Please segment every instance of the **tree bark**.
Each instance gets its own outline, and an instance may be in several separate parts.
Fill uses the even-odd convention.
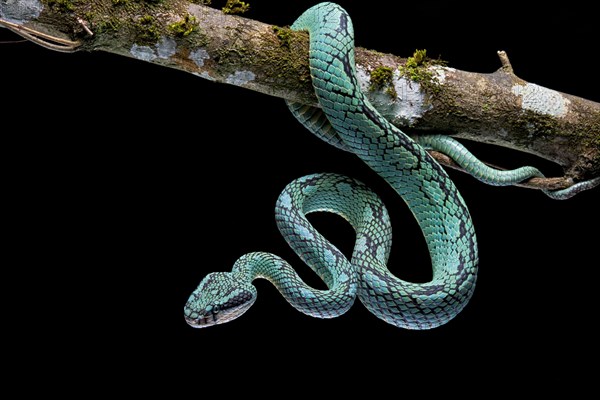
[[[139,59],[188,72],[204,78],[307,104],[317,105],[310,79],[308,64],[308,34],[224,13],[220,10],[183,0],[166,0],[162,2],[95,0],[84,2],[72,1],[7,0],[0,2],[0,24],[38,43],[59,51],[102,51]],[[535,154],[564,167],[565,177],[561,179],[530,181],[531,186],[549,189],[566,187],[574,182],[600,176],[600,104],[524,81],[515,75],[506,54],[499,51],[499,70],[487,74],[462,71],[445,66],[443,62],[420,57],[417,53],[409,59],[357,47],[356,52],[357,72],[361,87],[375,107],[394,124],[412,134],[437,132]],[[438,154],[436,158],[448,166],[452,163]]]

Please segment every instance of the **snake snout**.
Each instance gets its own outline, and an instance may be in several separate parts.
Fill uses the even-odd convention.
[[[184,317],[186,322],[191,326],[195,328],[200,328],[212,326],[223,322],[222,317],[218,312],[218,308],[214,306],[199,306],[199,301],[198,296],[192,296],[186,304],[184,311]]]
[[[184,317],[187,323],[191,326],[195,328],[201,328],[209,326],[214,325],[214,323],[210,323],[208,318],[204,316],[199,316],[195,318],[187,315],[184,316]]]

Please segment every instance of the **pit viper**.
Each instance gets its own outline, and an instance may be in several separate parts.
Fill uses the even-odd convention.
[[[290,304],[298,310],[313,317],[330,318],[342,315],[351,307],[357,297],[371,313],[394,326],[410,329],[431,329],[447,323],[465,307],[474,291],[478,265],[477,243],[473,224],[466,204],[448,175],[425,150],[434,149],[444,152],[480,180],[495,185],[511,185],[541,173],[531,166],[511,171],[498,171],[485,166],[453,138],[441,135],[430,135],[411,138],[380,115],[361,91],[356,75],[354,56],[354,33],[351,19],[344,9],[333,3],[321,3],[305,11],[290,28],[308,31],[310,39],[309,54],[310,73],[320,108],[288,102],[290,111],[307,129],[328,143],[356,155],[389,184],[407,204],[420,226],[430,254],[433,273],[431,281],[424,283],[412,283],[396,277],[386,268],[391,246],[391,225],[388,213],[378,196],[362,183],[348,177],[332,173],[320,173],[296,179],[285,188],[277,200],[275,213],[278,229],[294,251],[326,284],[327,290],[316,289],[305,284],[288,262],[273,254],[262,252],[249,253],[238,259],[230,272],[209,273],[192,294],[184,307],[185,320],[193,327],[206,327],[231,321],[246,312],[257,298],[257,292],[251,281],[260,277],[271,281]],[[307,219],[306,214],[323,211],[338,214],[352,225],[356,234],[355,246],[350,260],[314,228]],[[546,193],[555,198],[565,198],[588,187],[588,182],[560,191]]]

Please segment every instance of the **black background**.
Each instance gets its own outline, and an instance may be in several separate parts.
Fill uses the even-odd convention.
[[[383,198],[393,218],[395,236],[390,269],[403,279],[427,280],[428,257],[421,234],[402,202],[360,161],[320,142],[294,120],[282,100],[235,87],[209,82],[185,73],[109,54],[59,54],[28,43],[0,45],[0,72],[2,80],[2,122],[15,124],[3,130],[11,162],[6,166],[8,210],[19,222],[11,235],[20,254],[19,265],[31,277],[23,282],[51,285],[51,294],[37,300],[49,319],[23,322],[38,332],[40,343],[52,344],[58,355],[75,346],[77,362],[108,356],[125,370],[140,365],[159,371],[185,367],[204,384],[222,369],[238,378],[256,369],[250,360],[261,360],[268,370],[293,375],[295,366],[309,362],[314,373],[347,368],[366,375],[377,371],[381,362],[391,362],[395,369],[411,369],[423,360],[451,371],[458,361],[466,361],[470,372],[479,368],[471,360],[511,364],[513,378],[536,364],[558,369],[596,349],[597,288],[596,279],[600,190],[596,189],[564,202],[549,200],[542,193],[525,189],[489,187],[456,171],[448,171],[471,209],[480,248],[480,271],[475,294],[466,309],[449,324],[431,331],[404,331],[372,317],[358,301],[346,315],[333,320],[317,320],[296,312],[267,281],[255,281],[260,296],[252,309],[234,323],[196,331],[183,322],[183,304],[206,273],[229,270],[238,257],[250,251],[271,251],[289,260],[310,283],[323,287],[280,238],[272,215],[276,198],[287,183],[305,174],[328,171],[352,175],[373,187]],[[599,102],[597,74],[587,60],[596,50],[597,29],[592,23],[594,12],[570,2],[532,11],[504,2],[481,6],[435,1],[401,3],[391,10],[388,2],[339,1],[353,17],[357,45],[407,57],[417,48],[426,48],[431,57],[441,56],[453,68],[486,73],[499,68],[496,50],[506,50],[518,76],[531,82]],[[270,2],[255,0],[247,17],[274,24],[287,25],[316,1]],[[543,160],[474,145],[474,151],[508,167],[533,163],[549,175],[560,174],[560,169]],[[349,254],[354,234],[349,226],[331,215],[311,218],[328,238]],[[0,40],[19,39],[6,30],[0,30]],[[60,345],[46,334],[59,332]],[[369,360],[367,369],[356,358]]]

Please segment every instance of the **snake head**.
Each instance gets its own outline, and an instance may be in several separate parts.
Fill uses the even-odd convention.
[[[240,316],[249,309],[256,299],[257,294],[256,289],[251,283],[244,281],[241,275],[228,272],[215,272],[207,275],[201,282],[196,290],[192,293],[185,306],[184,311],[185,319],[188,324],[195,328],[201,328],[211,326],[228,322]]]

